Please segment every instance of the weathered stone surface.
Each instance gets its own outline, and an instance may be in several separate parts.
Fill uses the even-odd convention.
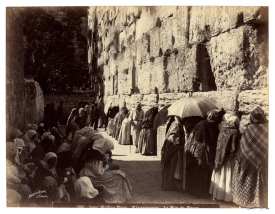
[[[127,46],[134,42],[135,41],[136,31],[136,24],[133,20],[132,23],[130,25],[126,26],[126,44]]]
[[[245,114],[248,114],[257,107],[261,107],[267,114],[268,112],[269,105],[268,100],[268,96],[269,96],[267,87],[266,89],[258,90],[250,90],[242,91],[239,95],[238,99],[239,103],[239,111]]]
[[[188,42],[189,32],[189,24],[188,7],[178,7],[174,12],[173,14],[172,25],[173,26],[172,31],[173,40],[172,41],[173,49],[175,48],[180,49],[185,46]]]
[[[25,119],[24,122],[26,124],[30,123],[31,124],[36,124],[40,123],[43,119],[44,113],[44,100],[43,93],[38,83],[33,80],[25,80],[25,92],[24,90],[25,95],[24,108],[23,107]]]
[[[142,104],[148,108],[148,109],[152,107],[157,106],[158,100],[158,95],[156,94],[147,94],[149,95],[144,95],[143,97]]]
[[[160,33],[160,47],[162,50],[164,54],[168,49],[172,50],[172,46],[173,28],[172,22],[173,18],[171,17],[169,17],[165,19],[161,22]]]
[[[266,20],[266,10],[259,7],[239,7],[234,6],[230,7],[226,6],[216,7],[192,6],[190,13],[190,20],[189,41],[192,43],[202,42],[209,41],[211,37],[215,36],[234,28],[244,23],[244,21],[248,22],[255,19]]]
[[[140,39],[143,35],[145,33],[146,33],[156,25],[156,20],[157,20],[155,16],[155,7],[148,7],[144,6],[143,8],[142,6],[142,10],[140,18],[136,22],[136,40]]]
[[[159,57],[160,55],[160,28],[157,26],[153,27],[149,32],[148,30],[148,34],[150,35],[150,57]]]
[[[177,77],[178,81],[177,86],[179,92],[192,91],[194,91],[193,84],[193,80],[197,75],[197,71],[198,67],[197,62],[197,47],[198,46],[194,45],[193,46],[189,46],[184,48],[183,50],[179,50],[179,52],[177,56],[177,63],[178,61],[177,68]]]
[[[22,128],[24,124],[24,111],[21,110],[24,109],[24,63],[23,40],[23,33],[21,28],[19,24],[20,22],[20,13],[15,9],[7,8],[6,11],[6,126],[8,131],[12,128]]]
[[[171,104],[176,101],[184,97],[188,96],[188,94],[186,93],[162,93],[164,94],[159,94],[159,98],[158,103],[160,107],[163,107],[169,104]]]
[[[138,80],[138,84],[139,92],[142,94],[149,94],[150,92],[150,87],[152,76],[151,77],[150,67],[152,66],[150,61],[146,63],[142,64],[141,69],[139,69],[138,74],[139,72]]]
[[[267,86],[266,56],[263,52],[263,46],[259,46],[258,42],[257,33],[258,30],[248,26],[243,26],[212,38],[208,44],[207,42],[207,48],[209,53],[211,66],[215,79],[217,90],[245,90],[254,88],[265,87]]]
[[[175,11],[177,10],[177,6],[157,6],[159,7],[155,7],[155,11],[156,17],[160,19],[161,20],[162,20],[170,16],[174,16]]]
[[[243,91],[239,94],[238,98],[239,106],[239,110],[242,114],[242,118],[240,127],[243,131],[246,125],[250,122],[249,115],[256,107],[259,107],[263,109],[267,116],[269,115],[269,95],[268,90],[266,87],[265,89],[259,90],[249,90]]]
[[[127,45],[126,32],[124,29],[119,35],[119,52],[123,52],[121,51],[125,49]]]
[[[137,49],[136,56],[136,63],[140,65],[148,61],[150,56],[150,36],[147,32],[147,34],[145,34],[137,41],[136,42]]]
[[[218,108],[224,108],[225,111],[237,111],[238,109],[238,92],[236,91],[213,91],[209,92],[196,92],[192,93],[193,98],[194,97],[199,96],[207,97],[213,100],[216,104]]]

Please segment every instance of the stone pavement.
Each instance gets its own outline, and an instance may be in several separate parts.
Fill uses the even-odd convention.
[[[163,191],[161,188],[162,179],[160,163],[160,158],[156,156],[145,156],[135,152],[135,146],[125,145],[121,145],[113,138],[106,133],[103,128],[98,128],[99,132],[105,137],[111,139],[114,143],[114,150],[112,151],[113,155],[114,163],[119,165],[121,170],[125,172],[132,186],[132,197],[127,203],[163,204],[219,204],[223,209],[228,207],[235,208],[239,206],[235,205],[237,204],[218,201],[214,201],[210,199],[199,199],[192,196],[187,193],[182,193],[175,191]]]
[[[222,201],[214,201],[210,199],[199,199],[192,196],[187,193],[182,193],[175,191],[163,191],[161,188],[162,179],[160,163],[160,158],[156,156],[145,156],[135,152],[135,147],[128,145],[119,145],[117,141],[106,133],[103,128],[99,128],[98,130],[103,136],[112,140],[114,144],[113,157],[114,163],[119,165],[121,170],[126,174],[132,186],[132,198],[125,203],[132,204],[178,204],[219,204],[221,208],[237,208],[238,206],[233,203],[229,203]]]

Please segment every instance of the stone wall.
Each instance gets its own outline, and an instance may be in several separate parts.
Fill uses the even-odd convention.
[[[142,101],[144,110],[156,105],[163,106],[186,96],[189,91],[193,92],[193,96],[207,96],[216,101],[218,106],[228,111],[236,111],[242,114],[241,131],[248,122],[248,115],[255,106],[260,105],[268,113],[268,31],[268,7],[234,7],[230,6],[210,7],[195,6],[151,7],[93,7],[89,8],[88,23],[89,28],[95,36],[89,39],[96,43],[98,48],[89,47],[88,58],[89,63],[93,62],[91,58],[97,54],[97,66],[104,69],[93,69],[93,73],[100,73],[104,81],[105,92],[104,97],[104,102],[112,100],[116,104],[121,105],[124,100],[130,109],[136,101]]]
[[[61,100],[63,101],[63,113],[65,117],[68,117],[70,113],[73,108],[78,108],[80,103],[86,103],[86,102],[90,104],[94,102],[95,100],[93,93],[89,92],[69,92],[67,93],[63,92],[65,93],[46,94],[44,96],[44,101],[45,105],[48,103],[54,103],[55,105],[55,110],[57,110],[57,106],[58,107]]]
[[[149,7],[141,7],[91,7],[88,16],[88,27],[96,37],[90,39],[97,44],[97,64],[100,66],[105,88],[104,101],[111,100],[117,104],[121,104],[125,100],[128,106],[132,107],[136,101],[141,101],[146,109],[156,105],[163,106],[183,97],[190,91],[195,92],[192,96],[207,96],[216,101],[218,106],[231,111],[238,111],[243,114],[242,127],[248,122],[246,117],[255,105],[265,106],[264,110],[268,111],[268,94],[261,91],[266,91],[268,87],[268,7],[228,7],[224,6],[218,7],[193,6]],[[90,63],[95,50],[90,45],[88,62]],[[262,98],[260,103],[255,102],[259,94]]]
[[[15,10],[11,8],[7,8],[6,11],[6,126],[8,130],[11,127],[22,127],[24,123],[24,111],[22,111],[24,104],[24,66],[23,43],[23,33],[20,27],[20,14]]]
[[[39,123],[43,119],[44,109],[44,101],[43,92],[38,83],[33,80],[28,80],[24,79],[24,58],[23,47],[24,43],[23,38],[23,34],[20,23],[21,23],[20,14],[21,16],[21,10],[17,8],[6,8],[6,23],[7,21],[6,30],[6,99],[6,121],[7,133],[12,128],[17,128],[22,129],[26,123]]]

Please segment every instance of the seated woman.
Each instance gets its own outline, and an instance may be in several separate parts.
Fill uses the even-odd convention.
[[[94,149],[89,149],[85,157],[85,164],[83,168],[80,172],[80,177],[86,176],[89,177],[95,188],[103,188],[103,194],[102,196],[105,202],[110,203],[123,203],[131,198],[130,192],[132,189],[131,185],[128,179],[125,174],[121,170],[116,170],[108,171],[108,167],[103,167],[102,159],[104,158],[104,154],[99,151]]]
[[[7,180],[7,189],[11,189],[16,191],[21,197],[21,202],[23,203],[27,203],[29,194],[31,194],[31,190],[29,186],[28,185],[29,181],[28,180],[25,176],[19,176],[19,171],[18,166],[15,159],[17,151],[17,148],[15,144],[11,142],[7,142],[6,147],[7,148],[6,153],[6,168],[7,172],[6,176]]]
[[[54,152],[50,152],[45,155],[44,159],[38,167],[35,173],[33,180],[32,188],[33,190],[39,188],[43,179],[48,176],[52,176],[56,181],[60,189],[64,189],[60,186],[63,184],[65,185],[65,189],[69,191],[73,189],[73,184],[71,178],[71,176],[67,176],[67,175],[66,171],[56,169],[57,160],[57,156]],[[70,193],[74,194],[73,192]]]
[[[93,185],[88,177],[84,176],[76,180],[75,184],[76,200],[74,201],[79,202],[84,202],[91,203],[89,202],[103,203],[104,201],[102,197],[102,193],[99,193],[99,191],[93,187]]]
[[[50,136],[47,136],[38,144],[37,145],[30,154],[29,157],[32,158],[32,159],[35,164],[37,160],[38,162],[44,159],[45,155],[49,152],[54,152],[54,151],[56,147],[54,141],[54,137],[52,135],[48,135]]]

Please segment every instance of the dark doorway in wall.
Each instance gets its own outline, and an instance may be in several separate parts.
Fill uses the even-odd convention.
[[[217,89],[215,81],[215,78],[213,74],[210,62],[210,58],[205,43],[200,43],[202,44],[199,44],[197,49],[197,53],[198,59],[197,57],[198,62],[197,73],[199,78],[201,82],[201,86],[200,90],[203,91],[216,91]]]

